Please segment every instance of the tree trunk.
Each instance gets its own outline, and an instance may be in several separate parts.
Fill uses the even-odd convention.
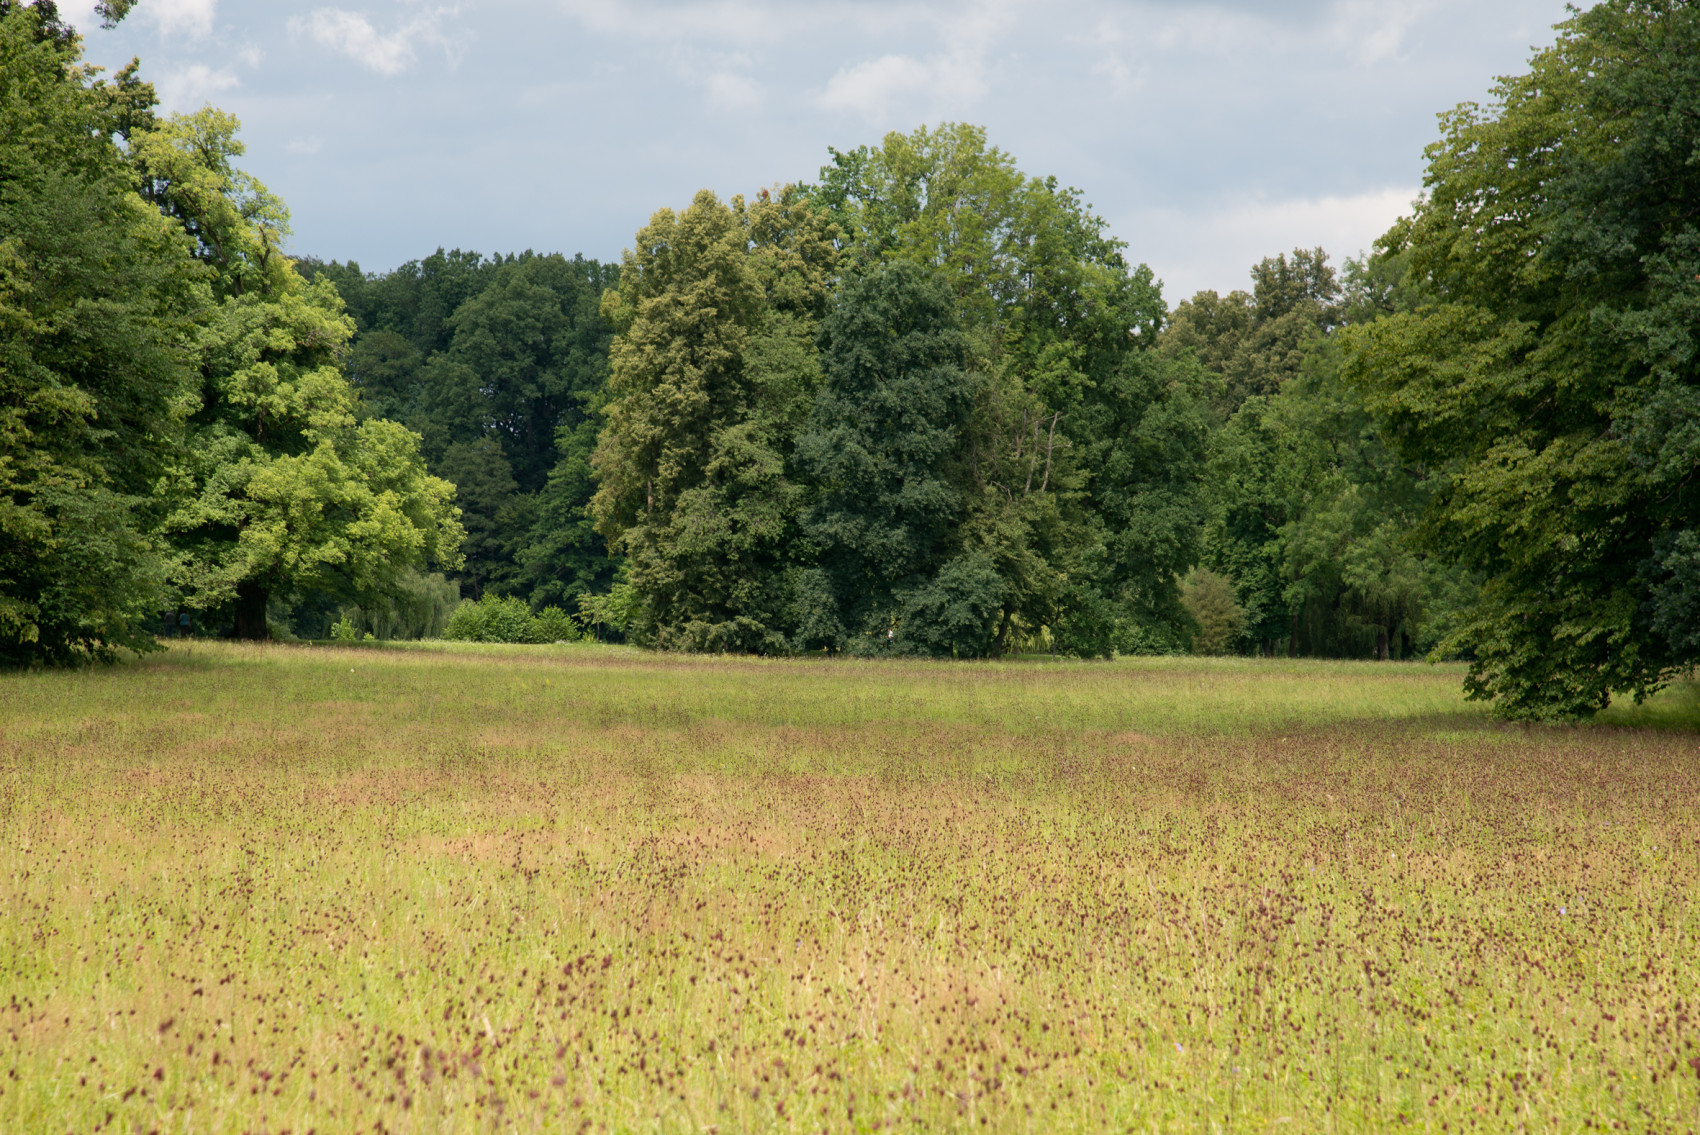
[[[1377,626],[1376,660],[1385,662],[1389,659],[1389,635],[1386,626]]]
[[[1288,658],[1297,658],[1297,642],[1299,627],[1299,614],[1296,610],[1291,613],[1291,628],[1288,647]]]
[[[270,637],[266,617],[270,589],[258,581],[245,581],[237,586],[237,596],[234,614],[234,637],[241,640],[264,641]]]

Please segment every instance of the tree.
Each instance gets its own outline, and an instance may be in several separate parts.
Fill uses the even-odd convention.
[[[347,366],[367,413],[404,422],[422,435],[422,448],[430,468],[458,485],[468,533],[464,579],[472,590],[525,595],[538,608],[611,583],[614,565],[587,514],[592,489],[588,461],[600,428],[611,326],[598,310],[603,292],[617,281],[617,269],[579,256],[524,254],[483,258],[478,253],[442,250],[381,275],[366,275],[353,263],[310,261],[302,266],[303,275],[330,279],[346,299],[357,326]]]
[[[1182,624],[1176,579],[1196,554],[1194,491],[1202,463],[1205,421],[1190,414],[1195,385],[1182,371],[1144,358],[1167,314],[1159,286],[1146,266],[1129,268],[1116,241],[1076,190],[1021,173],[1010,155],[987,145],[984,129],[962,123],[886,136],[880,147],[833,153],[833,164],[823,170],[819,196],[851,237],[849,259],[863,271],[904,260],[942,273],[968,337],[965,365],[975,375],[973,403],[962,429],[969,471],[962,540],[986,555],[1001,579],[996,651],[1049,625],[1052,642],[1081,654],[1159,648],[1177,643]]]
[[[1252,268],[1253,292],[1234,291],[1224,298],[1209,290],[1179,304],[1163,334],[1163,348],[1169,354],[1191,353],[1205,366],[1223,379],[1217,409],[1229,416],[1252,396],[1276,394],[1286,380],[1301,370],[1311,342],[1330,331],[1340,319],[1341,288],[1325,252],[1319,248],[1265,259]]]
[[[601,392],[597,394],[587,417],[575,423],[565,422],[557,427],[555,449],[559,457],[535,503],[534,518],[525,547],[518,554],[519,567],[534,608],[552,604],[576,607],[579,596],[607,591],[614,581],[616,566],[588,510],[595,491],[592,461],[599,431]]]
[[[338,367],[352,328],[329,281],[306,284],[280,249],[288,212],[263,186],[233,165],[242,150],[234,117],[210,108],[173,118],[134,135],[131,153],[147,194],[192,239],[207,282],[207,305],[199,317],[201,382],[189,420],[190,443],[161,486],[170,509],[164,525],[176,548],[172,579],[189,606],[230,615],[238,638],[266,638],[268,605],[274,594],[309,587],[358,599],[397,591],[404,571],[430,563],[456,566],[461,533],[451,484],[426,473],[415,436],[397,423],[357,417],[357,394]]]
[[[974,654],[986,653],[1002,596],[1002,581],[983,554],[964,548],[960,529],[971,479],[965,429],[974,391],[965,367],[968,347],[949,282],[942,274],[903,260],[848,280],[821,329],[824,381],[807,430],[798,441],[798,463],[819,490],[807,523],[808,536],[818,547],[825,583],[815,594],[830,607],[809,612],[810,644],[868,652],[892,647],[939,653],[959,644]]]
[[[461,577],[476,599],[492,588],[499,594],[514,583],[516,543],[526,537],[531,499],[520,494],[507,459],[496,439],[486,436],[471,442],[451,443],[434,467],[452,485],[466,535],[461,545],[465,562]]]
[[[1182,587],[1182,601],[1197,627],[1192,647],[1197,654],[1218,655],[1229,653],[1240,635],[1244,616],[1235,598],[1232,581],[1208,569],[1196,569],[1188,575]]]
[[[1700,462],[1700,322],[1700,183],[1692,159],[1700,149],[1700,8],[1673,0],[1609,0],[1562,23],[1556,44],[1534,55],[1529,73],[1500,81],[1492,106],[1464,104],[1442,118],[1442,139],[1429,148],[1425,198],[1380,241],[1385,252],[1405,257],[1428,300],[1417,311],[1380,320],[1350,335],[1349,374],[1406,460],[1428,462],[1446,474],[1424,526],[1428,545],[1485,578],[1481,598],[1452,641],[1474,658],[1466,689],[1514,718],[1586,717],[1621,692],[1641,699],[1698,656],[1687,624]]]
[[[562,425],[574,426],[588,417],[590,402],[604,385],[610,328],[598,313],[603,291],[615,282],[614,274],[592,260],[527,254],[499,266],[485,287],[464,300],[447,321],[454,335],[446,356],[472,378],[472,391],[480,412],[469,421],[453,421],[449,427],[478,431],[473,435],[450,433],[454,441],[472,441],[474,436],[493,436],[508,457],[519,491],[532,495],[542,488],[556,461],[555,434]]]
[[[1090,472],[1086,496],[1102,531],[1096,589],[1112,601],[1122,623],[1110,641],[1080,649],[1080,653],[1108,653],[1107,646],[1131,653],[1182,648],[1185,620],[1180,599],[1180,581],[1200,556],[1200,519],[1207,510],[1204,481],[1210,436],[1210,378],[1187,360],[1174,360],[1144,347],[1125,354],[1117,368],[1094,382],[1080,402],[1081,465]]]
[[[61,664],[154,647],[150,632],[163,592],[164,563],[154,531],[159,515],[150,491],[179,440],[179,407],[189,381],[193,313],[202,294],[185,239],[134,192],[118,141],[151,122],[154,92],[127,67],[112,83],[96,82],[93,70],[77,66],[80,46],[50,6],[0,2],[0,188],[0,665]]]
[[[837,254],[834,228],[800,192],[789,187],[724,204],[704,190],[682,214],[659,210],[625,258],[618,291],[609,293],[604,309],[616,326],[603,433],[593,460],[600,485],[591,508],[611,548],[629,557],[628,584],[643,599],[644,622],[627,630],[670,647],[698,650],[787,651],[794,555],[804,496],[788,465],[793,436],[814,395],[813,327],[823,307]]]

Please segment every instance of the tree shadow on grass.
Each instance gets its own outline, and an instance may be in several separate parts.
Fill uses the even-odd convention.
[[[1700,732],[1700,681],[1693,676],[1676,681],[1638,706],[1628,697],[1614,699],[1613,704],[1594,718],[1598,724],[1686,732]]]

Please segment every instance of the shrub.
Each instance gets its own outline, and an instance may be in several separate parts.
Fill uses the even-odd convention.
[[[1182,585],[1182,603],[1198,626],[1193,642],[1194,653],[1216,655],[1228,653],[1233,647],[1244,625],[1244,612],[1237,602],[1231,581],[1216,572],[1200,568],[1190,573]]]
[[[538,643],[578,640],[582,635],[575,621],[560,608],[551,606],[534,615],[522,599],[487,594],[478,601],[464,600],[450,616],[443,632],[444,639],[475,642]]]
[[[558,606],[547,606],[533,617],[533,627],[537,637],[532,641],[549,642],[567,642],[578,641],[581,637],[581,632],[575,620]]]

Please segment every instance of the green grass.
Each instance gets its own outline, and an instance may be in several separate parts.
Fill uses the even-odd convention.
[[[0,1131],[912,1130],[1682,1130],[1700,1125],[1700,827],[1700,701],[1687,685],[1583,728],[1503,727],[1460,698],[1458,669],[1420,665],[1184,659],[966,665],[678,658],[596,647],[265,648],[189,643],[117,669],[0,678]]]

